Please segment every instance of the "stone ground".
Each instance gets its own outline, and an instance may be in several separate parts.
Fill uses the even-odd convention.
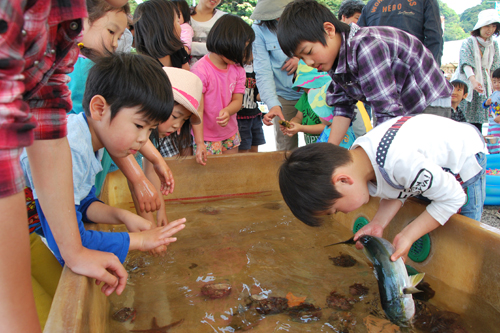
[[[497,228],[500,228],[500,218],[496,217],[495,214],[500,208],[500,206],[484,206],[481,222]]]

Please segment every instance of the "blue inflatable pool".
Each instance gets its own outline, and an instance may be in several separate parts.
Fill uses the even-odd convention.
[[[500,175],[486,175],[486,192],[485,205],[500,205]],[[500,154],[494,154],[492,155],[487,155],[487,164],[486,169],[500,169]]]

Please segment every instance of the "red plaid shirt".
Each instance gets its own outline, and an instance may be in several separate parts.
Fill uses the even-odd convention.
[[[69,78],[66,74],[71,72],[79,51],[76,43],[83,27],[81,18],[88,17],[84,0],[33,0],[29,1],[9,0],[0,0],[0,149],[9,149],[28,146],[34,139],[54,139],[66,136],[66,113],[72,108],[69,90],[67,86]]]

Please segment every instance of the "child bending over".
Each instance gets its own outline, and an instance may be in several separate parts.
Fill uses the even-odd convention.
[[[396,250],[390,258],[394,261],[407,254],[412,244],[422,236],[446,223],[451,216],[457,212],[479,221],[483,209],[485,185],[485,146],[483,138],[475,127],[435,115],[416,115],[396,118],[386,121],[355,141],[350,150],[327,143],[317,143],[299,148],[286,158],[279,172],[279,184],[284,200],[294,215],[304,223],[313,226],[321,225],[320,216],[353,211],[368,203],[370,196],[381,198],[380,205],[372,221],[355,234],[354,240],[365,234],[381,237],[384,229],[393,218],[408,197],[421,195],[431,201],[423,213],[396,235],[393,241]]]
[[[296,56],[304,60],[307,65],[316,68],[320,71],[328,71],[333,81],[328,90],[326,98],[328,104],[335,107],[329,142],[338,145],[344,137],[354,115],[354,107],[358,100],[371,105],[373,114],[379,124],[397,116],[430,113],[450,117],[450,111],[452,87],[445,78],[429,50],[415,37],[398,29],[390,27],[360,27],[352,22],[350,26],[338,20],[328,8],[313,0],[294,0],[285,9],[278,24],[278,39],[283,52],[289,56]]]
[[[90,69],[83,99],[84,113],[68,115],[68,140],[71,151],[73,172],[74,200],[78,225],[83,246],[91,249],[114,253],[123,264],[129,250],[138,249],[143,251],[156,249],[164,250],[166,245],[176,240],[173,235],[184,228],[185,219],[181,219],[160,228],[154,228],[150,222],[128,211],[106,205],[95,197],[95,175],[102,169],[100,161],[104,147],[112,156],[124,157],[137,152],[148,140],[150,132],[159,123],[167,120],[172,111],[173,101],[170,82],[159,64],[151,58],[135,54],[120,54],[102,58]],[[64,262],[42,208],[37,200],[36,205],[43,231],[49,247],[63,266]],[[83,222],[118,224],[125,224],[130,233],[102,232],[84,229]],[[35,197],[37,199],[36,189],[33,184],[28,156],[25,152],[21,156],[21,165]]]

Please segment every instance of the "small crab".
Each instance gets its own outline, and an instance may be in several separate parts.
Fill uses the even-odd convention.
[[[125,322],[129,320],[130,318],[130,323],[131,323],[135,322],[137,310],[127,307],[125,307],[117,311],[112,315],[112,319],[119,322]]]
[[[284,120],[280,120],[278,121],[279,125],[281,125],[287,128],[291,128],[291,125],[289,121]]]

